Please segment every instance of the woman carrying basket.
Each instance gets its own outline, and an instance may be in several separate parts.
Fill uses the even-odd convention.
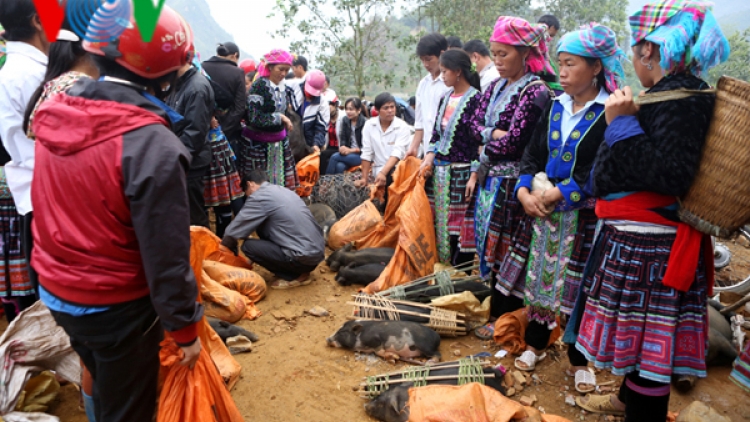
[[[256,80],[252,85],[248,94],[247,105],[246,127],[242,130],[241,155],[246,161],[242,167],[243,177],[253,169],[261,169],[267,172],[269,183],[294,189],[299,185],[296,169],[296,165],[290,147],[287,133],[292,130],[292,121],[284,114],[289,104],[288,100],[291,90],[285,86],[284,79],[292,64],[293,56],[284,50],[276,49],[265,55]]]
[[[481,131],[487,106],[480,91],[480,80],[478,74],[473,70],[470,57],[462,50],[449,50],[440,55],[440,68],[446,85],[449,89],[439,104],[436,122],[431,141],[420,170],[424,169],[427,176],[432,176],[426,185],[426,191],[432,207],[435,219],[437,249],[439,261],[446,264],[457,265],[473,261],[475,251],[473,230],[463,239],[471,245],[461,246],[459,239],[468,204],[474,197],[474,181],[470,180],[471,172],[471,163],[478,159],[481,142]]]
[[[714,98],[708,95],[695,95],[688,98],[637,106],[629,88],[614,93],[606,103],[605,112],[609,125],[595,161],[588,189],[598,197],[596,212],[601,222],[594,249],[587,265],[580,296],[574,314],[581,324],[568,324],[570,328],[581,327],[575,347],[599,368],[610,368],[615,375],[626,376],[618,395],[592,396],[577,399],[578,405],[591,412],[625,414],[625,422],[664,421],[667,415],[672,375],[706,376],[705,358],[708,328],[706,310],[708,289],[713,283],[713,257],[710,239],[677,219],[677,198],[686,193],[696,174],[713,110]],[[630,17],[635,71],[642,85],[649,88],[647,95],[680,89],[703,90],[709,87],[698,75],[725,60],[729,54],[729,46],[707,4],[670,0],[647,5]]]
[[[472,166],[472,180],[478,182],[476,200],[471,203],[464,222],[464,227],[475,233],[476,247],[479,258],[481,276],[487,281],[491,280],[497,269],[493,267],[496,261],[502,262],[512,237],[524,215],[523,209],[513,194],[519,173],[521,157],[550,98],[549,91],[538,75],[545,70],[547,61],[542,51],[546,52],[545,37],[546,26],[532,25],[522,18],[502,16],[497,19],[489,46],[501,77],[492,82],[484,94],[488,106],[482,132],[483,151],[479,161]],[[518,291],[518,297],[505,294],[493,286],[491,312],[493,319],[523,306],[523,290]],[[475,330],[476,335],[483,339],[492,339],[494,322]],[[462,240],[469,236],[462,234]]]
[[[570,315],[581,284],[582,272],[590,253],[597,219],[594,210],[594,199],[583,191],[607,126],[604,114],[604,104],[611,92],[617,90],[624,77],[623,60],[626,54],[617,46],[615,33],[605,26],[594,24],[588,28],[566,34],[560,41],[557,48],[561,82],[565,92],[548,105],[523,157],[515,195],[524,207],[527,217],[498,273],[499,283],[504,286],[518,286],[519,282],[524,284],[526,310],[529,322],[525,335],[527,349],[515,362],[515,367],[526,371],[533,370],[537,362],[543,359],[554,328],[561,314]],[[570,347],[568,355],[572,368],[576,370],[576,390],[584,392],[594,391],[596,381],[588,371],[586,358]]]

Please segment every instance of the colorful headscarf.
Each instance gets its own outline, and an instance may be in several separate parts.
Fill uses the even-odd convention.
[[[266,54],[262,57],[261,61],[264,65],[258,69],[258,75],[261,77],[266,77],[270,76],[270,72],[268,68],[269,65],[282,64],[291,66],[294,60],[293,56],[288,52],[284,50],[280,49],[275,49],[270,52]]]
[[[546,43],[546,32],[547,26],[543,24],[533,25],[521,18],[505,16],[500,16],[495,25],[490,41],[515,46],[524,46],[530,48],[530,54],[526,61],[527,72],[537,73],[543,70],[548,73],[554,75],[555,72],[549,61],[547,44]]]
[[[632,33],[631,46],[646,40],[659,45],[661,57],[660,66],[668,73],[676,73],[688,70],[697,75],[727,60],[730,52],[729,44],[711,11],[712,4],[688,0],[666,0],[659,3],[648,4],[629,18]]]
[[[614,31],[603,25],[593,23],[578,30],[565,34],[558,43],[557,48],[558,54],[564,52],[578,56],[601,59],[606,83],[606,88],[610,93],[621,87],[625,79],[625,74],[622,62],[627,60],[625,53],[618,45]]]
[[[2,68],[5,62],[6,58],[6,43],[2,36],[4,32],[2,25],[0,25],[0,68]]]

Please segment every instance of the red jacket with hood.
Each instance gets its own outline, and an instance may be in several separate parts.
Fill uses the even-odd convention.
[[[149,296],[163,326],[181,344],[191,344],[197,336],[196,324],[202,316],[203,308],[197,301],[197,286],[190,264],[189,213],[185,173],[189,167],[190,154],[168,127],[166,114],[134,88],[110,82],[82,80],[64,94],[60,94],[45,102],[38,111],[33,122],[33,129],[37,136],[35,170],[32,185],[32,200],[35,210],[32,226],[34,241],[33,265],[39,274],[40,283],[48,292],[66,302],[87,306],[113,305]]]

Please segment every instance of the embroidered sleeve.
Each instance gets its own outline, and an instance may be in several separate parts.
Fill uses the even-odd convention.
[[[588,198],[588,197],[583,190],[576,182],[573,178],[568,178],[557,184],[557,186],[561,192],[564,197],[565,202],[568,204],[575,204]]]
[[[276,109],[272,94],[269,87],[265,81],[261,79],[253,84],[247,98],[247,124],[252,127],[266,129],[276,128],[282,126],[281,113],[276,112]]]
[[[524,187],[531,190],[532,181],[535,174],[544,170],[547,162],[548,156],[547,138],[548,130],[548,118],[543,117],[533,125],[534,129],[527,146],[523,152],[520,165],[520,174],[514,194],[517,195],[518,189]],[[550,104],[547,104],[539,115],[544,116],[549,116],[550,112]]]
[[[693,180],[698,169],[703,145],[709,127],[714,101],[710,96],[694,96],[690,98],[642,106],[638,119],[643,132],[619,141],[610,146],[605,142],[600,145],[593,174],[593,191],[599,196],[611,193],[633,191],[648,191],[673,196],[685,195]],[[682,86],[667,86],[666,89],[675,89]]]
[[[478,93],[472,98],[469,106],[463,116],[471,137],[476,140],[477,144],[481,143],[482,133],[484,126],[485,116],[487,111],[489,98],[484,95],[480,92],[476,92]]]
[[[442,123],[442,117],[440,112],[443,108],[443,102],[448,100],[445,96],[440,100],[437,110],[438,110],[437,115],[435,122],[435,126],[433,128],[432,133],[432,137],[429,144],[428,151],[425,151],[425,156],[429,152],[436,153],[436,146],[440,139],[441,135],[437,128]]]
[[[518,101],[514,102],[516,106],[509,106],[496,124],[495,128],[506,131],[506,135],[498,139],[490,139],[484,151],[489,158],[496,161],[517,159],[521,156],[533,133],[536,125],[549,98],[548,90],[544,86],[538,85],[529,88]]]

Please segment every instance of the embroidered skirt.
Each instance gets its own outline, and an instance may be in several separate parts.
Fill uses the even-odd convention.
[[[463,227],[467,229],[473,229],[475,236],[475,247],[479,260],[481,276],[487,281],[491,279],[496,260],[503,259],[508,249],[512,235],[516,230],[518,225],[525,215],[522,207],[513,195],[517,179],[502,177],[487,177],[484,186],[477,191],[476,200],[471,202],[467,211]],[[462,247],[466,246],[463,241],[468,237],[469,231],[462,230]]]
[[[734,364],[734,368],[730,375],[730,379],[746,391],[750,392],[750,343],[749,341],[743,353],[737,358]]]
[[[290,148],[288,138],[280,142],[266,143],[254,143],[243,136],[240,142],[240,154],[242,157],[240,167],[240,176],[243,177],[249,173],[252,169],[261,169],[266,171],[269,179],[269,183],[295,190],[299,185],[295,161]]]
[[[708,284],[702,259],[699,263],[694,282],[688,292],[681,292],[661,284],[675,236],[670,234],[636,233],[620,231],[609,225],[603,225],[586,272],[582,288],[588,297],[581,321],[576,347],[599,368],[611,368],[613,373],[620,376],[637,371],[641,377],[665,384],[670,382],[672,374],[706,377],[705,357],[707,346],[708,321],[706,309]]]
[[[226,138],[220,129],[212,129],[209,133],[209,142],[212,152],[212,158],[209,175],[204,178],[204,200],[207,207],[214,207],[228,205],[235,199],[242,197],[244,193],[241,188],[240,184],[241,180],[235,165],[235,156]]]
[[[508,251],[504,259],[497,261],[497,280],[496,289],[505,294],[525,299],[526,304],[531,305],[528,317],[542,323],[554,323],[556,316],[562,313],[569,315],[572,311],[581,282],[583,270],[592,248],[597,219],[593,209],[585,208],[580,210],[554,213],[548,218],[535,218],[525,215],[518,223]],[[523,213],[522,207],[518,212]]]
[[[18,212],[5,181],[4,169],[0,166],[0,250],[2,250],[2,269],[0,269],[0,297],[7,299],[24,296],[34,295],[35,291],[29,277],[26,261],[21,244],[21,217]]]
[[[462,236],[462,229],[468,206],[466,195],[466,186],[471,174],[470,164],[452,164],[450,165],[435,165],[433,177],[424,185],[434,216],[436,228],[436,238],[438,254],[440,262],[447,263],[451,262],[450,236]],[[462,239],[458,241],[461,252],[471,253],[475,251],[471,246],[474,242],[474,235],[473,230],[463,230],[463,235],[469,240],[466,249],[461,244]]]

